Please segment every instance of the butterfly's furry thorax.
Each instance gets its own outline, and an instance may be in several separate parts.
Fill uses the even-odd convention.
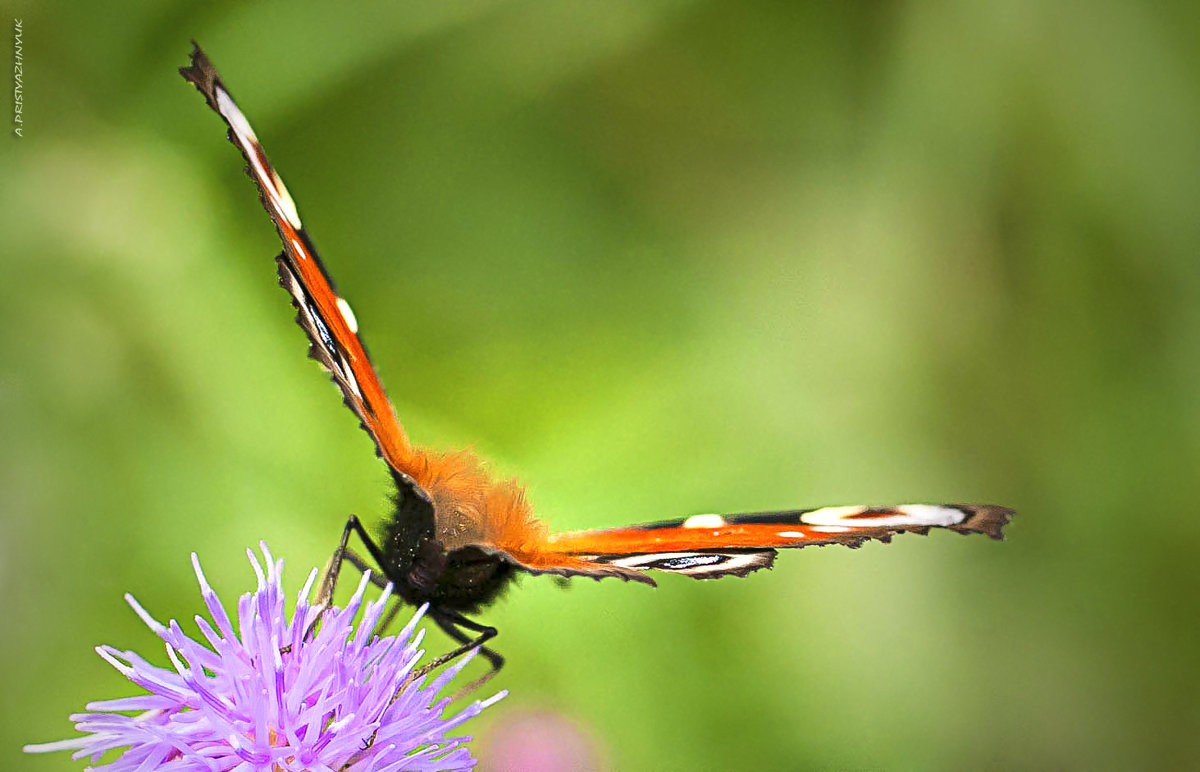
[[[542,537],[546,529],[534,518],[523,488],[516,479],[497,480],[489,472],[482,460],[470,449],[441,453],[415,448],[406,461],[404,471],[427,492],[432,503],[437,524],[436,537],[449,552],[470,545],[493,545],[518,544]]]
[[[412,448],[402,471],[429,496],[421,497],[407,480],[397,479],[394,514],[386,525],[382,545],[386,560],[383,568],[401,596],[413,604],[428,602],[470,613],[493,601],[513,577],[516,567],[507,553],[544,538],[545,528],[534,516],[518,481],[493,479],[480,458],[469,450],[441,453]]]

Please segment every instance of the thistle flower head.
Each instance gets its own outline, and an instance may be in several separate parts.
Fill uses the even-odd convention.
[[[447,735],[505,693],[446,716],[449,698],[436,699],[439,692],[467,662],[465,658],[427,683],[425,677],[410,678],[423,652],[418,649],[424,630],[413,633],[424,608],[398,634],[380,637],[374,632],[390,594],[390,585],[377,600],[363,603],[369,577],[365,575],[345,609],[327,609],[315,634],[307,634],[320,611],[308,601],[318,570],[310,572],[290,619],[285,610],[281,566],[261,544],[265,565],[248,549],[258,588],[238,598],[236,628],[208,583],[194,554],[193,564],[211,620],[195,617],[203,642],[187,637],[174,619],[166,626],[152,618],[130,594],[125,597],[138,615],[164,641],[171,668],[155,666],[134,652],[98,646],[100,656],[149,694],[90,703],[86,713],[70,716],[83,737],[26,747],[26,752],[74,751],[73,758],[91,757],[93,764],[111,750],[127,749],[98,770],[117,772],[148,769],[259,772],[303,770],[370,772],[461,769],[475,765],[465,740]]]

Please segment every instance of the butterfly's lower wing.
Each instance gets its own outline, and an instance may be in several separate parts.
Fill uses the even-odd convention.
[[[527,545],[518,558],[524,568],[533,572],[601,576],[616,574],[653,583],[639,572],[653,570],[707,579],[730,575],[741,576],[772,565],[777,550],[834,544],[856,547],[871,539],[887,542],[899,532],[927,533],[933,527],[965,533],[979,533],[1002,540],[1002,529],[1012,516],[1012,510],[994,505],[904,505],[889,507],[840,507],[731,515],[696,515],[685,519],[617,529],[552,534],[538,545]]]
[[[373,439],[379,455],[389,464],[403,495],[428,504],[429,496],[408,474],[412,450],[357,332],[357,323],[348,303],[339,296],[300,220],[296,206],[281,179],[268,160],[258,138],[203,51],[194,45],[190,67],[180,68],[181,74],[195,86],[229,127],[228,138],[245,156],[247,173],[259,188],[262,204],[275,223],[285,250],[276,258],[281,286],[288,290],[297,309],[297,321],[310,339],[310,356],[326,368],[343,395],[344,403],[359,417],[362,426]]]

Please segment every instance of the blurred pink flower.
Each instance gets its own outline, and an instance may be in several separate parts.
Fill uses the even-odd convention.
[[[591,734],[579,723],[559,713],[542,710],[512,711],[491,725],[487,738],[477,747],[483,767],[496,772],[591,772],[608,768],[598,745]]]

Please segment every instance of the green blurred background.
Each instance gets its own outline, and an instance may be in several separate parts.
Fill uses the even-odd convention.
[[[203,44],[263,139],[358,319],[405,426],[417,441],[447,448],[469,444],[528,483],[538,512],[556,528],[601,527],[696,513],[855,503],[988,501],[1019,509],[1005,544],[941,533],[882,545],[782,553],[773,573],[704,584],[667,576],[659,588],[528,578],[485,615],[510,663],[493,684],[513,694],[473,725],[484,764],[496,769],[515,717],[544,714],[576,727],[592,750],[578,765],[625,770],[853,768],[1177,768],[1200,765],[1200,517],[1200,216],[1200,20],[1193,4],[989,2],[820,4],[670,0],[298,3],[15,4],[24,29],[25,137],[0,142],[0,323],[0,595],[3,607],[0,768],[79,769],[66,756],[21,757],[20,744],[72,736],[67,713],[132,689],[91,651],[100,642],[167,658],[120,597],[130,590],[159,618],[189,618],[201,608],[187,556],[194,549],[228,599],[251,586],[243,549],[265,538],[287,562],[291,586],[326,559],[348,512],[377,523],[387,510],[387,474],[327,380],[308,359],[271,259],[280,247],[218,119],[177,75],[193,37]]]

